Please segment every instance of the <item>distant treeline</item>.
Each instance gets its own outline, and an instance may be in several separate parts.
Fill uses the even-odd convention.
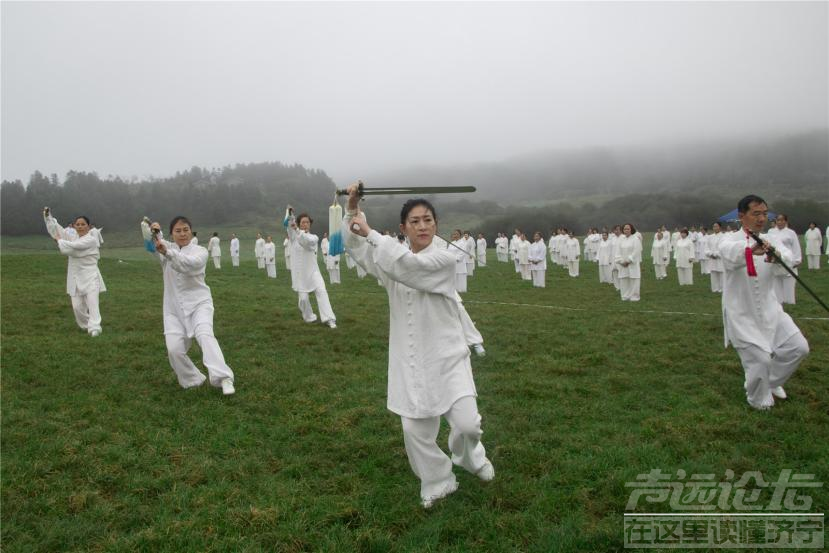
[[[0,231],[8,236],[43,233],[42,208],[48,205],[61,223],[68,224],[73,217],[87,215],[95,225],[110,230],[134,228],[144,214],[158,221],[170,221],[175,215],[183,214],[202,224],[219,224],[281,220],[287,203],[320,213],[331,204],[335,184],[324,172],[307,169],[300,165],[284,165],[280,163],[259,163],[209,170],[196,167],[166,179],[129,183],[117,177],[102,179],[95,173],[69,171],[62,183],[55,174],[47,178],[39,172],[34,173],[25,187],[21,181],[2,181],[0,192],[2,212]]]
[[[60,222],[68,224],[74,216],[87,215],[96,226],[111,230],[130,230],[145,215],[163,222],[179,214],[187,215],[200,227],[212,225],[234,225],[257,226],[266,221],[281,221],[287,203],[312,214],[322,226],[336,186],[324,172],[280,163],[259,163],[208,170],[196,167],[169,178],[129,183],[117,177],[101,178],[96,173],[70,172],[62,183],[55,174],[47,177],[36,171],[25,187],[21,181],[4,181],[0,190],[2,213],[0,225],[3,235],[38,234],[44,232],[41,209],[49,205]],[[547,235],[552,228],[565,227],[582,236],[589,227],[600,227],[629,222],[642,231],[652,231],[664,224],[670,228],[694,225],[710,226],[717,217],[734,209],[739,197],[728,193],[627,193],[603,202],[579,203],[564,201],[541,207],[510,206],[499,202],[435,197],[440,220],[476,220],[475,228],[463,229],[483,233],[490,240],[499,232],[509,232],[518,227],[529,234],[537,230]],[[792,228],[801,234],[813,220],[824,230],[829,221],[829,201],[806,199],[779,199],[768,198],[770,210],[789,215]],[[373,197],[367,210],[372,226],[383,229],[397,229],[402,196]],[[549,197],[539,197],[539,203],[549,203],[557,198],[551,192]],[[442,225],[441,232],[451,230]]]

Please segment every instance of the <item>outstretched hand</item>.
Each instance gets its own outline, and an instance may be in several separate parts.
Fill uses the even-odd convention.
[[[367,223],[365,216],[362,212],[358,212],[357,215],[353,216],[350,222],[350,229],[353,233],[363,237],[367,236],[371,230]]]
[[[360,199],[358,193],[359,186],[363,183],[358,180],[347,187],[348,198],[347,205],[347,211],[359,211],[359,203]]]

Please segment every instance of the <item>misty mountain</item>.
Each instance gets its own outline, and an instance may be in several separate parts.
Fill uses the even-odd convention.
[[[568,199],[589,196],[614,196],[626,194],[667,193],[707,194],[712,192],[737,194],[752,192],[767,195],[770,200],[778,197],[829,200],[829,129],[823,129],[785,136],[746,141],[717,141],[653,146],[544,151],[495,162],[453,166],[423,166],[366,176],[366,180],[377,186],[439,186],[474,185],[479,189],[475,199],[514,203]]]

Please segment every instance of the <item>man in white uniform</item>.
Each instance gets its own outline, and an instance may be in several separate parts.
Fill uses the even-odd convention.
[[[745,389],[748,403],[756,409],[769,409],[774,405],[775,399],[787,398],[783,386],[809,352],[808,344],[790,316],[784,312],[773,291],[774,270],[773,258],[766,254],[772,246],[787,265],[792,259],[792,254],[784,245],[773,237],[760,234],[767,223],[768,209],[765,200],[751,194],[738,202],[738,216],[743,228],[724,237],[719,247],[725,270],[725,279],[722,300],[725,345],[732,344],[739,354],[745,373]],[[747,233],[748,229],[758,235],[764,242],[759,244]]]
[[[262,237],[261,233],[257,233],[257,238],[255,242],[254,252],[257,260],[257,266],[260,270],[265,268],[264,255],[264,249],[265,241]]]
[[[214,267],[216,269],[220,269],[221,257],[220,240],[217,232],[214,232],[208,243],[208,250],[213,261]]]
[[[477,260],[479,266],[486,266],[486,256],[487,242],[482,233],[479,233],[476,243],[477,253]]]
[[[802,251],[800,245],[799,238],[795,232],[788,227],[788,216],[784,214],[778,214],[775,220],[774,226],[768,231],[769,235],[773,236],[789,249],[792,254],[792,261],[789,267],[798,275],[798,268],[802,262]],[[775,276],[774,281],[774,288],[778,301],[782,303],[795,304],[795,289],[796,281],[788,271],[779,265],[775,265],[773,272]]]
[[[263,250],[263,256],[268,278],[277,278],[276,264],[275,261],[276,252],[274,243],[271,235],[268,235]]]

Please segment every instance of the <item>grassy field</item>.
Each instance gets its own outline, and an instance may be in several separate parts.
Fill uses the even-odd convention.
[[[65,288],[66,261],[43,236],[2,240],[2,550],[6,552],[62,551],[454,551],[622,551],[627,482],[648,471],[726,474],[757,470],[773,481],[787,467],[829,481],[829,322],[819,306],[800,289],[796,306],[787,307],[811,344],[812,352],[786,387],[791,398],[768,412],[755,412],[745,404],[742,371],[735,350],[723,348],[719,298],[696,269],[694,286],[679,288],[673,268],[667,281],[655,282],[649,259],[643,266],[642,302],[622,303],[613,288],[599,283],[595,264],[582,264],[582,276],[571,280],[560,267],[547,272],[547,289],[534,289],[490,253],[490,266],[477,269],[464,300],[485,339],[488,356],[473,360],[486,446],[497,478],[486,484],[458,469],[460,490],[427,512],[418,505],[419,484],[406,462],[399,419],[385,409],[388,320],[387,296],[371,277],[361,281],[343,267],[343,285],[328,286],[339,329],[302,323],[279,250],[279,279],[267,279],[243,244],[242,268],[207,268],[216,309],[215,333],[236,376],[237,395],[225,399],[215,387],[180,390],[167,360],[161,322],[162,283],[158,264],[141,250],[134,235],[106,235],[100,267],[109,291],[102,295],[103,335],[93,340],[75,326]],[[818,295],[829,299],[829,268],[803,272]],[[829,489],[812,489],[813,513],[829,507]],[[668,505],[640,505],[640,511],[669,511]],[[438,442],[445,446],[448,432],[445,423]]]

